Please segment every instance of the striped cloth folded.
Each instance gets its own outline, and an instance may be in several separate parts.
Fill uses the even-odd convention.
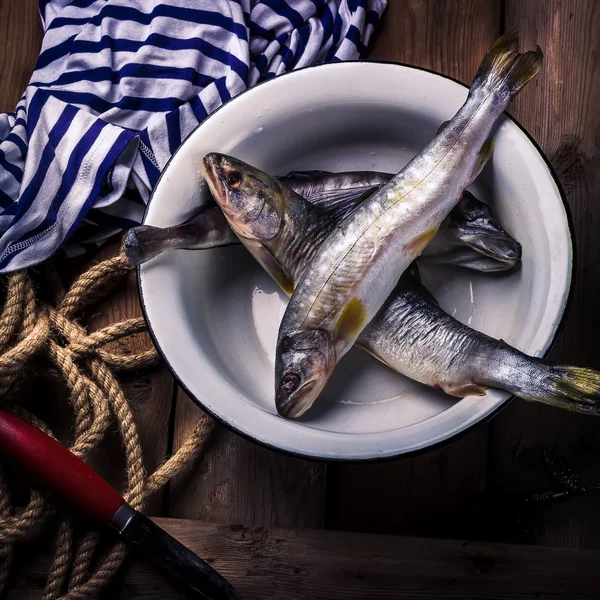
[[[112,235],[140,222],[159,173],[182,140],[213,110],[248,87],[287,71],[318,63],[361,58],[388,0],[39,0],[39,8],[45,31],[41,51],[33,76],[14,113],[0,114],[0,272],[9,272],[39,263],[63,249],[70,255],[91,251]]]

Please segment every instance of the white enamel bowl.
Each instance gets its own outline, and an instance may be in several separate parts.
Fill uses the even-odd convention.
[[[298,422],[278,417],[274,403],[274,356],[277,331],[287,298],[242,246],[200,251],[168,251],[139,268],[139,285],[145,315],[157,346],[177,379],[198,404],[236,431],[266,445],[300,455],[322,459],[369,460],[417,451],[449,439],[495,413],[510,397],[499,390],[458,401],[398,375],[356,349],[344,357],[316,405]],[[231,154],[275,175],[301,169],[397,171],[433,137],[442,121],[451,118],[467,97],[467,88],[451,79],[420,69],[386,63],[348,62],[309,68],[278,77],[239,95],[210,116],[186,139],[164,170],[151,199],[144,223],[162,227],[182,222],[209,197],[200,169],[202,157],[211,150]],[[449,267],[421,268],[423,280],[445,310],[472,327],[504,340],[533,356],[544,356],[553,342],[565,310],[570,291],[573,255],[569,219],[561,192],[546,160],[526,133],[511,119],[503,116],[497,135],[493,159],[471,188],[477,197],[489,203],[507,230],[523,244],[522,268],[513,274],[497,277]]]

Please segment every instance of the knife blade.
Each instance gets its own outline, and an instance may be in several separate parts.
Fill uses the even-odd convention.
[[[153,522],[129,505],[122,496],[91,468],[58,442],[16,415],[0,409],[0,450],[27,469],[36,480],[49,490],[76,506],[79,510],[104,523],[110,525],[125,542],[154,565],[203,600],[239,600],[240,596],[230,583],[213,568]]]

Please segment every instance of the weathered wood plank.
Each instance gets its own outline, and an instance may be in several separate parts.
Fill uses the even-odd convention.
[[[500,0],[397,0],[388,3],[385,16],[375,35],[368,59],[400,62],[435,70],[470,84],[484,53],[500,34]]]
[[[196,466],[185,475],[175,480],[170,489],[169,517],[200,519],[215,522],[251,523],[256,526],[301,527],[321,527],[323,523],[324,507],[325,465],[304,461],[264,448],[245,439],[219,425],[212,445]],[[176,414],[173,445],[175,449],[181,445],[203,412],[179,389],[177,396]]]
[[[600,245],[597,238],[600,225],[600,81],[600,5],[594,0],[573,0],[566,2],[555,0],[506,0],[506,29],[519,28],[523,46],[530,47],[537,43],[545,53],[545,64],[534,82],[519,95],[511,111],[530,132],[555,165],[565,189],[573,216],[577,243],[576,286],[572,305],[560,341],[552,355],[552,361],[600,368],[600,351],[595,334],[600,328],[600,314],[597,309],[597,299],[600,292]],[[547,488],[553,484],[543,465],[542,451],[550,447],[582,471],[587,484],[600,481],[600,442],[597,419],[578,416],[539,405],[516,402],[494,421],[494,460],[490,484],[497,494],[515,495]],[[600,515],[595,497],[578,499],[541,512],[534,532],[536,543],[576,547],[600,547]]]
[[[328,495],[327,526],[340,529],[440,536],[461,536],[468,525],[473,499],[484,485],[487,448],[487,426],[482,426],[460,440],[417,457],[364,466],[331,465],[328,469]],[[500,2],[496,0],[468,0],[454,1],[401,0],[389,3],[388,12],[368,58],[403,62],[432,69],[470,83],[485,52],[499,34]]]
[[[600,577],[597,567],[600,562],[600,552],[574,551],[525,546],[475,543],[474,542],[371,535],[329,531],[244,528],[240,526],[220,526],[180,520],[157,519],[158,523],[198,555],[206,559],[234,585],[245,600],[337,600],[421,599],[450,600],[471,598],[495,600],[508,597],[520,600],[597,599]],[[143,599],[185,597],[164,578],[136,559],[125,575],[123,582],[103,597]],[[36,561],[20,574],[13,592],[8,598],[26,599],[39,597],[44,569],[43,561]]]
[[[0,112],[13,111],[29,80],[39,53],[42,36],[42,26],[38,15],[36,2],[24,2],[20,0],[0,0],[0,72],[1,76],[0,95]]]

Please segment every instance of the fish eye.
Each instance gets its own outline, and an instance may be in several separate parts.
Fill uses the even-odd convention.
[[[231,171],[227,176],[227,183],[230,187],[235,188],[239,187],[242,182],[242,174],[238,171]]]
[[[285,391],[290,393],[297,389],[300,382],[300,379],[298,375],[294,373],[289,373],[284,376],[282,383],[282,386]]]

